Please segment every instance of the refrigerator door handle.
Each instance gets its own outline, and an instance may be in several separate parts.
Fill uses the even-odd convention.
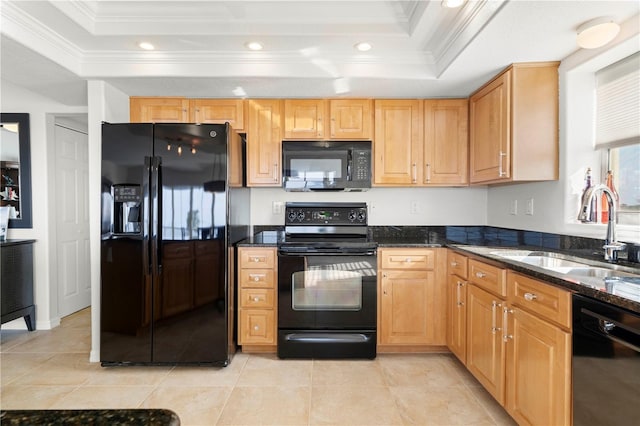
[[[151,254],[151,262],[152,272],[159,276],[161,273],[161,267],[160,256],[161,244],[158,230],[160,225],[158,220],[159,216],[158,212],[159,204],[158,198],[159,190],[159,173],[160,157],[152,157],[150,179],[150,198],[151,212],[150,216]]]
[[[144,161],[145,165],[142,178],[142,226],[143,248],[143,265],[147,270],[147,274],[152,274],[153,270],[151,260],[150,225],[152,210],[150,198],[150,177],[152,162],[152,158],[145,155],[145,159]]]

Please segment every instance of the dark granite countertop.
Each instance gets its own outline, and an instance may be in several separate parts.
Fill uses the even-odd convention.
[[[529,250],[536,251],[540,248],[521,247],[475,246],[471,245],[448,244],[447,247],[453,249],[473,258],[516,271],[568,290],[594,298],[635,312],[640,313],[640,290],[638,294],[638,300],[616,294],[615,287],[611,288],[605,285],[604,279],[597,280],[587,278],[581,279],[551,270],[538,267],[491,254],[499,249],[518,250]],[[640,268],[635,268],[610,264],[580,257],[574,257],[570,259],[595,267],[603,267],[612,270],[612,276],[617,271],[631,273],[640,275]]]
[[[165,409],[90,409],[82,410],[1,410],[0,415],[0,424],[5,425],[101,425],[107,426],[122,425],[134,426],[138,425],[159,426],[180,426],[180,419],[173,411]]]
[[[609,290],[602,279],[599,283],[591,279],[584,282],[564,274],[495,256],[490,253],[499,248],[514,250],[550,251],[575,257],[582,263],[640,275],[640,245],[630,243],[629,260],[622,259],[617,265],[606,263],[602,260],[602,240],[538,232],[479,226],[369,226],[369,239],[377,243],[378,247],[447,247],[460,251],[469,256],[478,258],[501,267],[506,267],[549,283],[635,312],[640,312],[640,295],[637,299],[616,294],[615,288]],[[276,247],[284,238],[284,233],[281,227],[259,231],[253,236],[238,243],[239,246]]]
[[[22,244],[28,244],[33,243],[37,240],[33,239],[9,239],[11,240],[6,240],[0,241],[0,246],[8,246]]]

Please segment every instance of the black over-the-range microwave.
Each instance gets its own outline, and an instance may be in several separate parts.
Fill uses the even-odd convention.
[[[364,191],[371,188],[372,165],[371,161],[371,141],[283,141],[282,149],[283,157],[283,169],[282,173],[284,189],[288,191]]]

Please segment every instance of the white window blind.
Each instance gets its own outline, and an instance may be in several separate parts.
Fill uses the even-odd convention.
[[[597,87],[596,92],[596,148],[612,148],[631,144],[640,143],[640,51],[630,56],[600,70],[596,74]]]

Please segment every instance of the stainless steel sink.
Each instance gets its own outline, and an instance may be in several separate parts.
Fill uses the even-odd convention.
[[[633,281],[637,286],[637,279],[640,279],[640,274],[620,270],[620,268],[613,267],[595,266],[580,262],[573,257],[551,252],[503,249],[490,252],[490,254],[512,261],[518,262],[555,272],[580,281],[594,282],[594,280],[602,281],[606,278],[615,278],[621,281]]]

